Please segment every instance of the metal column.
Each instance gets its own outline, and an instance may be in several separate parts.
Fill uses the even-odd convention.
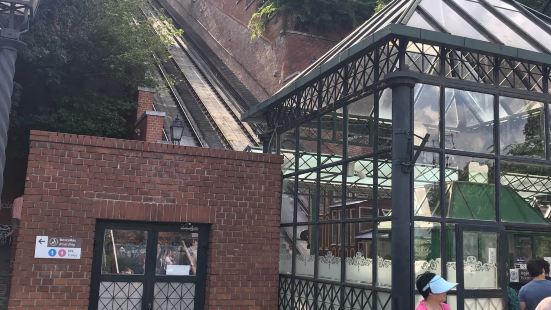
[[[3,176],[6,156],[5,155],[5,151],[7,143],[7,137],[9,125],[9,117],[11,106],[11,98],[13,90],[13,81],[15,70],[15,65],[18,48],[23,44],[19,41],[0,37],[0,194],[3,187]]]
[[[411,186],[412,162],[412,112],[414,79],[397,77],[392,79],[392,122],[393,126],[392,145],[392,218],[391,241],[392,267],[392,309],[413,309],[414,291],[413,281],[414,273],[413,264],[412,224],[412,190]]]

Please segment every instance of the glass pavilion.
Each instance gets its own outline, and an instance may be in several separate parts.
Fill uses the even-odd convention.
[[[284,155],[280,238],[280,309],[413,309],[418,299],[414,285],[416,275],[429,270],[461,284],[447,297],[452,309],[506,309],[508,288],[518,289],[526,280],[525,262],[534,257],[551,258],[551,166],[550,119],[551,19],[513,1],[491,0],[395,0],[361,26],[271,98],[247,112],[245,120],[267,122],[269,131],[264,140],[264,151]]]

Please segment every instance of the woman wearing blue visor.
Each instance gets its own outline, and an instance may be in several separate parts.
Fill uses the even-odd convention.
[[[450,310],[449,305],[445,303],[447,294],[447,292],[456,287],[459,284],[446,281],[445,279],[440,276],[430,272],[425,272],[417,277],[416,284],[417,290],[423,297],[423,299],[416,308],[416,310]]]

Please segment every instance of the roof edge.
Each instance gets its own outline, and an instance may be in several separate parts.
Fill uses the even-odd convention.
[[[519,59],[546,65],[551,65],[551,55],[508,46],[459,36],[455,35],[408,26],[400,24],[391,24],[376,32],[336,55],[328,61],[313,69],[308,73],[282,89],[266,100],[252,107],[243,114],[241,119],[244,121],[262,121],[263,112],[274,105],[281,99],[288,96],[296,90],[315,80],[319,76],[337,67],[340,63],[361,53],[391,36],[405,37],[411,39],[416,39],[420,41],[430,41],[452,47],[479,51],[497,55],[512,57]]]

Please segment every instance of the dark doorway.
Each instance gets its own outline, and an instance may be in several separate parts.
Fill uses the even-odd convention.
[[[91,296],[89,310],[96,310],[164,309],[200,310],[204,307],[208,239],[209,225],[122,222],[102,222],[97,223],[96,228],[92,274]]]

